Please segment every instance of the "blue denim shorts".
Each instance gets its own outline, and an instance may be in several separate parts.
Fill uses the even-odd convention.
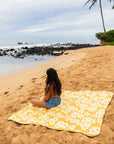
[[[45,101],[46,105],[48,109],[55,107],[61,103],[61,98],[60,97],[58,98],[50,97],[48,101]]]

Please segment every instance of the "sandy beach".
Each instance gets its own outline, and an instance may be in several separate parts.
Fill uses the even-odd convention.
[[[22,109],[29,104],[31,99],[35,98],[40,99],[40,97],[44,95],[45,82],[46,76],[46,70],[51,67],[56,69],[60,78],[62,85],[62,91],[69,90],[75,91],[86,90],[91,90],[100,91],[104,90],[109,91],[114,93],[114,46],[100,46],[98,47],[86,48],[75,50],[67,51],[68,54],[60,56],[53,60],[32,68],[3,77],[0,78],[0,110],[1,108],[0,115],[0,144],[64,144],[64,143],[68,144],[72,143],[73,144],[114,144],[114,96],[111,102],[107,109],[104,117],[100,135],[96,137],[92,138],[86,136],[86,135],[79,133],[74,133],[66,131],[60,131],[54,130],[44,127],[40,125],[35,126],[33,125],[21,125],[16,123],[12,121],[8,121],[7,118],[16,112]]]

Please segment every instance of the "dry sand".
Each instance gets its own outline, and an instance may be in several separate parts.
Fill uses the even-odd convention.
[[[67,52],[70,54],[61,56],[54,60],[33,68],[29,69],[7,76],[0,78],[0,144],[65,144],[63,143],[71,144],[69,143],[76,144],[114,144],[114,97],[106,110],[100,135],[94,138],[90,138],[80,133],[74,133],[66,131],[62,131],[52,130],[42,126],[38,125],[37,126],[31,125],[20,125],[12,121],[7,121],[7,118],[14,113],[28,105],[30,103],[30,99],[35,98],[39,98],[44,95],[44,91],[46,75],[46,70],[51,67],[55,68],[57,71],[59,76],[62,83],[62,90],[70,90],[74,91],[85,90],[106,90],[114,93],[114,46],[106,46],[101,47],[86,48]]]

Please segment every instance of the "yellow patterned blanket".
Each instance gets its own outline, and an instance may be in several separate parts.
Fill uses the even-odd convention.
[[[66,130],[74,132],[80,132],[85,134],[89,136],[96,136],[101,133],[100,132],[101,127],[106,108],[111,100],[113,94],[112,92],[102,91],[64,91],[61,96],[61,104],[58,106],[54,108],[47,110],[44,108],[32,107],[32,105],[31,104],[20,111],[14,114],[8,118],[8,120],[12,120],[19,123],[24,124],[41,124],[42,126],[46,126],[49,128],[60,130]]]

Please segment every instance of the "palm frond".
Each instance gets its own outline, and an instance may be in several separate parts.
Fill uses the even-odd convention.
[[[93,6],[97,1],[98,0],[93,0],[91,6],[89,8],[90,10]]]
[[[98,1],[96,0],[87,0],[87,1],[84,5],[84,6],[90,2],[92,3],[89,8],[90,9],[91,9],[93,5]]]
[[[114,0],[107,0],[110,2],[114,2]],[[112,9],[114,9],[114,5],[113,4]]]
[[[84,5],[84,6],[91,1],[92,0],[87,0],[87,1]]]
[[[97,1],[98,0],[87,0],[84,5],[84,6],[89,3],[91,2],[91,4],[89,8],[90,10],[92,8]],[[114,2],[114,0],[107,0],[110,2]],[[114,9],[114,5],[113,4],[112,9]]]

